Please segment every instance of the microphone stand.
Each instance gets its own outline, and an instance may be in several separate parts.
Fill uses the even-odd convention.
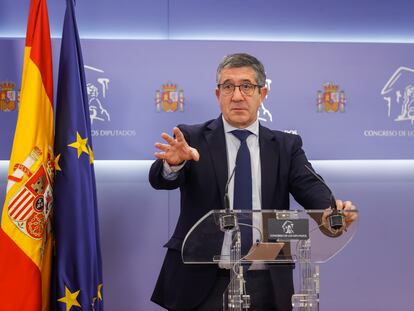
[[[238,220],[236,216],[232,211],[230,208],[230,204],[228,190],[229,184],[233,177],[235,173],[236,166],[235,166],[227,182],[225,187],[224,202],[225,211],[224,215],[221,216],[219,220],[220,226],[221,231],[225,232],[239,229],[238,222]]]
[[[297,248],[298,252],[297,253],[300,272],[299,285],[299,293],[292,295],[292,305],[295,309],[293,310],[308,311],[319,311],[319,296],[320,282],[319,265],[312,262],[311,239],[298,241]],[[336,201],[334,196],[331,190],[319,175],[308,166],[306,164],[305,167],[312,175],[327,188],[330,194],[331,208],[332,210],[330,214],[327,218],[329,227],[328,230],[334,234],[339,232],[345,228],[343,215],[337,210]]]
[[[246,311],[250,309],[250,295],[247,294],[246,289],[245,282],[243,275],[243,268],[241,264],[241,235],[237,215],[230,208],[228,189],[229,184],[235,173],[236,166],[235,166],[225,186],[224,203],[224,213],[220,216],[219,221],[220,229],[225,235],[228,234],[232,235],[232,241],[230,247],[230,256],[229,260],[230,268],[230,281],[226,290],[223,294],[223,311]]]

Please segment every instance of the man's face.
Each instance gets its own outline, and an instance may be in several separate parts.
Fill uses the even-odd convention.
[[[216,93],[220,106],[221,111],[226,121],[231,125],[237,128],[245,128],[252,124],[257,118],[257,112],[261,104],[267,93],[267,89],[264,87],[260,89],[255,88],[252,95],[248,96],[240,92],[240,88],[236,87],[232,95],[223,94],[221,90],[217,88]],[[255,72],[251,67],[241,67],[239,68],[226,68],[221,70],[219,84],[230,83],[235,85],[239,85],[245,83],[257,84]]]

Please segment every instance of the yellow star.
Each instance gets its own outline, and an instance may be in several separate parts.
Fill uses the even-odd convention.
[[[90,164],[93,164],[94,160],[94,155],[93,151],[89,145],[88,146],[87,145],[90,159]]]
[[[77,297],[80,291],[80,290],[77,291],[73,293],[71,293],[69,289],[65,286],[65,296],[57,300],[60,302],[66,303],[66,311],[69,311],[72,307],[73,306],[81,307],[81,306],[77,300]]]
[[[59,162],[61,155],[62,154],[58,154],[55,159],[54,162],[54,167],[56,171],[62,171],[60,165],[59,166]]]
[[[82,153],[82,152],[86,152],[84,153],[88,154],[87,143],[88,138],[82,139],[82,138],[78,132],[75,134],[77,135],[76,142],[73,143],[68,145],[70,147],[77,149],[78,155],[78,159]]]
[[[103,301],[101,300],[103,300],[101,290],[103,286],[103,284],[99,284],[98,287],[98,296],[99,300]]]

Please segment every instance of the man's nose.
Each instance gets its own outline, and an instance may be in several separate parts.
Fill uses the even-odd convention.
[[[241,92],[239,87],[235,87],[234,92],[232,98],[232,99],[237,101],[238,100],[243,100],[244,98],[242,93]]]

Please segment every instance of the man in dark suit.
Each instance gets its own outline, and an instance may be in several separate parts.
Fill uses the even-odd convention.
[[[250,155],[251,171],[251,205],[254,210],[267,209],[289,210],[289,193],[306,209],[324,209],[330,207],[330,193],[325,186],[306,170],[305,165],[311,166],[302,148],[302,142],[299,136],[271,130],[259,124],[257,117],[258,110],[267,93],[265,72],[262,64],[253,56],[241,53],[226,56],[218,67],[216,95],[220,104],[221,114],[218,118],[198,125],[181,125],[173,129],[174,137],[163,132],[161,136],[167,142],[154,144],[160,151],[154,154],[157,159],[150,169],[149,178],[151,185],[156,189],[181,189],[181,210],[177,225],[171,238],[165,246],[168,250],[151,300],[170,310],[222,310],[222,295],[229,280],[227,271],[214,265],[186,265],[182,263],[181,250],[183,240],[190,229],[200,218],[213,209],[223,209],[226,183],[234,169],[238,150],[243,142],[235,134],[235,130],[249,131],[245,141]],[[291,297],[293,293],[292,266],[273,266],[246,272],[247,284],[252,303],[251,310],[275,311],[284,311],[291,310]],[[337,200],[337,209],[353,209],[352,202]],[[230,180],[228,187],[231,209],[236,199],[233,195],[234,181]],[[348,215],[346,221],[351,222],[354,216]]]

